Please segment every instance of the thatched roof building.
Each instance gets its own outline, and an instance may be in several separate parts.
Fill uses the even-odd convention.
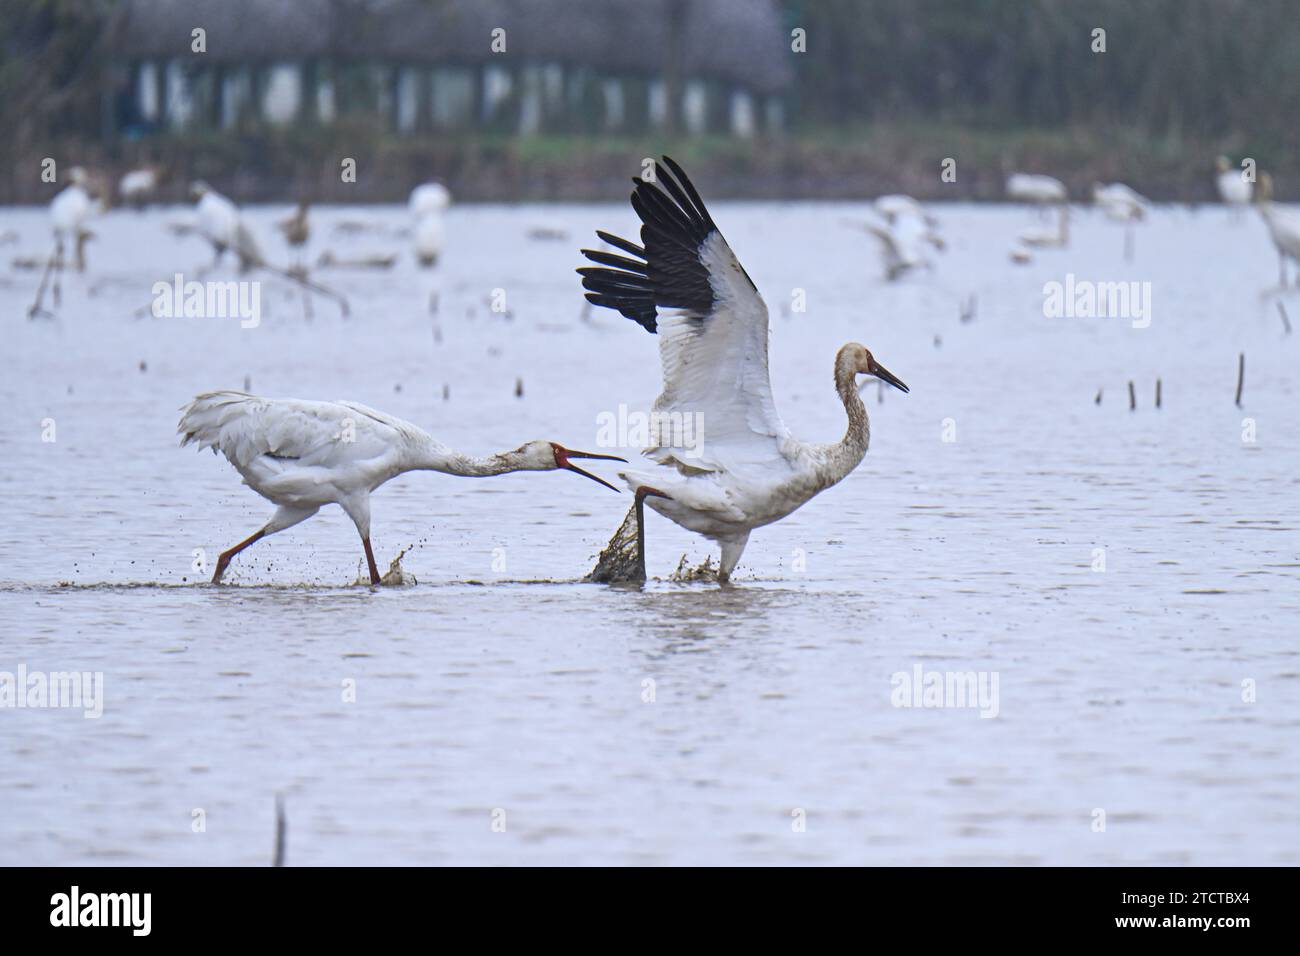
[[[529,133],[549,129],[633,130],[676,122],[693,131],[728,130],[743,135],[782,123],[781,95],[791,79],[791,43],[776,0],[124,0],[112,44],[127,75],[121,122],[144,127],[232,126],[245,122],[328,122],[347,114],[383,115],[398,131],[489,126]]]

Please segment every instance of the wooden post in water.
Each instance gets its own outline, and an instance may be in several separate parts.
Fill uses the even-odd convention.
[[[1136,407],[1135,390],[1133,380],[1128,381],[1128,390],[1130,402],[1130,411],[1134,411]]]
[[[1160,378],[1157,378],[1155,393],[1155,407],[1160,410],[1162,403],[1162,383]]]
[[[1283,303],[1279,300],[1276,304],[1284,325],[1285,333],[1290,336],[1292,330],[1288,314]]]
[[[1236,388],[1235,403],[1239,409],[1241,406],[1241,399],[1244,382],[1244,353],[1239,353],[1239,358],[1238,379]]]

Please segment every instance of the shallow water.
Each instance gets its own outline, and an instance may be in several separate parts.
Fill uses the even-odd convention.
[[[351,319],[321,300],[307,319],[297,290],[275,278],[262,283],[262,321],[133,318],[157,282],[209,263],[206,246],[163,229],[186,211],[113,212],[97,224],[87,277],[69,277],[56,320],[25,319],[38,276],[8,262],[47,254],[43,210],[3,210],[21,241],[1,249],[0,308],[6,320],[0,415],[0,671],[103,671],[103,717],[86,720],[78,710],[0,709],[0,863],[268,863],[277,793],[286,801],[289,863],[859,863],[1298,864],[1297,747],[1300,713],[1297,375],[1300,345],[1260,293],[1276,281],[1276,259],[1260,222],[1211,209],[1162,208],[1137,233],[1135,262],[1122,261],[1122,228],[1080,211],[1070,247],[1012,266],[1006,249],[1034,215],[1015,208],[939,207],[950,248],[930,271],[885,284],[871,239],[844,224],[862,205],[717,203],[713,212],[773,310],[772,367],[778,407],[796,435],[833,441],[845,422],[830,383],[835,349],[857,339],[912,387],[911,395],[867,393],[874,431],[868,459],[844,483],[752,538],[732,589],[667,581],[684,553],[696,564],[713,549],[652,514],[645,590],[578,584],[631,500],[569,474],[519,475],[478,482],[424,474],[402,477],[374,495],[374,539],[381,568],[401,552],[410,587],[351,587],[364,563],[351,523],[335,508],[240,555],[220,589],[193,565],[250,534],[271,512],[222,459],[176,447],[177,408],[198,390],[250,387],[261,395],[357,399],[423,424],[448,445],[485,453],[541,437],[595,451],[598,413],[647,406],[658,390],[656,340],[604,309],[584,321],[575,267],[596,226],[631,234],[630,209],[605,206],[455,207],[449,217],[450,248],[435,274],[415,269],[402,239],[380,230],[342,237],[330,224],[361,218],[401,228],[398,209],[319,209],[310,257],[403,251],[392,272],[317,272],[352,299]],[[1078,279],[1151,281],[1153,321],[1043,317],[1043,283]],[[926,670],[997,673],[999,713],[892,706],[892,674]],[[276,260],[290,260],[269,229],[285,207],[249,213]],[[1233,406],[1238,351],[1247,354],[1242,410]],[[568,229],[567,242],[525,238],[540,226]],[[510,317],[489,311],[495,289],[504,290]],[[977,296],[975,320],[959,321],[960,301]]]

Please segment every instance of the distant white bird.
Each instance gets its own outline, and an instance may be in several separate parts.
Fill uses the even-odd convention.
[[[197,199],[196,211],[198,232],[213,246],[215,256],[212,268],[218,267],[227,249],[233,251],[238,259],[241,273],[263,265],[267,262],[254,235],[244,222],[237,206],[229,199],[215,190],[202,180],[192,183],[191,195]]]
[[[130,205],[137,209],[142,209],[155,195],[159,181],[158,169],[153,166],[146,166],[128,171],[122,176],[118,185],[118,195],[123,204]]]
[[[412,215],[417,218],[431,214],[440,214],[446,211],[451,203],[451,195],[445,186],[438,182],[430,182],[416,186],[411,193],[408,200],[408,208]]]
[[[435,266],[443,250],[445,233],[441,213],[425,213],[417,218],[413,232],[414,243],[417,260],[421,266],[430,267]]]
[[[1216,186],[1221,199],[1227,205],[1240,209],[1251,202],[1254,184],[1246,178],[1243,169],[1233,167],[1227,157],[1219,156],[1216,161]]]
[[[178,426],[182,446],[192,443],[221,452],[253,490],[279,507],[268,523],[250,537],[221,554],[211,582],[218,583],[233,557],[256,541],[309,519],[323,506],[337,503],[349,515],[361,536],[372,585],[381,581],[370,542],[370,494],[390,479],[420,469],[467,477],[484,477],[519,471],[571,470],[613,489],[607,482],[571,464],[570,458],[624,461],[612,456],[573,451],[548,441],[533,441],[515,450],[480,458],[453,451],[413,424],[353,402],[327,402],[260,398],[237,390],[202,393],[185,407]]]
[[[1093,187],[1093,201],[1111,219],[1124,222],[1145,219],[1149,208],[1149,201],[1143,196],[1122,183],[1105,184],[1095,183]]]
[[[1006,180],[1006,193],[1009,198],[1018,201],[1043,205],[1062,204],[1068,202],[1068,192],[1065,186],[1060,180],[1045,175],[1021,173],[1013,173]]]
[[[253,233],[243,219],[237,205],[201,180],[192,184],[191,193],[197,200],[197,231],[213,246],[215,258],[211,268],[217,269],[226,250],[230,249],[238,257],[240,273],[256,269],[266,270],[335,300],[345,316],[351,312],[346,299],[338,293],[306,278],[304,269],[294,272],[272,265],[267,259]]]
[[[904,194],[892,194],[879,197],[873,202],[873,209],[896,231],[919,234],[922,239],[941,251],[946,248],[946,244],[938,231],[939,225],[938,219],[916,200]],[[925,228],[919,228],[919,224],[923,224]]]
[[[901,216],[914,216],[923,220],[932,227],[938,226],[938,220],[926,210],[924,206],[912,197],[904,194],[888,194],[876,198],[873,203],[874,210],[887,221],[892,224]]]
[[[638,179],[630,200],[642,223],[642,246],[602,231],[598,237],[634,258],[588,249],[582,253],[603,268],[580,268],[588,301],[618,311],[658,336],[664,386],[653,410],[666,422],[703,420],[704,435],[665,434],[662,427],[644,454],[657,468],[619,473],[636,495],[639,541],[643,541],[642,504],[648,500],[653,509],[678,524],[721,544],[719,582],[728,582],[753,529],[779,520],[848,475],[863,459],[869,443],[869,417],[858,393],[857,374],[873,375],[906,392],[908,387],[877,363],[865,346],[851,342],[840,349],[834,361],[834,384],[849,418],[845,438],[833,444],[808,443],[793,438],[775,410],[768,371],[769,316],[761,296],[712,220],[697,191],[677,163],[666,157],[656,168],[656,184]],[[644,548],[638,546],[639,571],[644,580]]]
[[[928,228],[921,219],[911,216],[906,216],[898,219],[892,228],[869,222],[864,226],[879,242],[879,248],[887,279],[892,282],[914,269],[931,266],[921,250],[921,244],[925,239]]]
[[[1131,260],[1134,252],[1134,223],[1145,219],[1149,209],[1148,199],[1122,183],[1103,184],[1095,183],[1093,187],[1093,199],[1095,204],[1102,209],[1108,218],[1125,224],[1124,245],[1124,255],[1126,260]]]
[[[46,289],[52,278],[52,295],[56,308],[61,301],[61,278],[65,263],[66,244],[73,243],[75,269],[80,273],[85,271],[85,243],[95,236],[86,226],[87,222],[99,209],[98,203],[91,197],[89,190],[90,178],[82,167],[74,167],[69,170],[69,184],[51,200],[49,208],[50,222],[55,241],[55,248],[48,261],[34,301],[28,312],[29,318],[39,315],[50,315],[42,306]]]
[[[1273,201],[1273,182],[1270,173],[1263,173],[1260,177],[1255,199],[1256,207],[1265,223],[1279,256],[1280,287],[1285,288],[1287,283],[1286,260],[1290,258],[1297,267],[1296,284],[1300,287],[1300,215],[1278,208]]]
[[[1069,206],[1062,205],[1057,208],[1057,224],[1055,230],[1028,229],[1021,232],[1018,237],[1019,242],[1026,246],[1040,248],[1062,248],[1068,245],[1069,239]]]

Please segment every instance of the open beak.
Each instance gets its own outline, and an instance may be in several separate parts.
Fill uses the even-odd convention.
[[[909,387],[894,375],[882,366],[873,362],[870,373],[905,393],[910,391]]]
[[[556,453],[557,466],[584,476],[614,491],[618,492],[617,488],[603,479],[572,464],[570,458],[606,460],[612,460],[626,463],[626,459],[616,456],[591,453],[560,448]]]

